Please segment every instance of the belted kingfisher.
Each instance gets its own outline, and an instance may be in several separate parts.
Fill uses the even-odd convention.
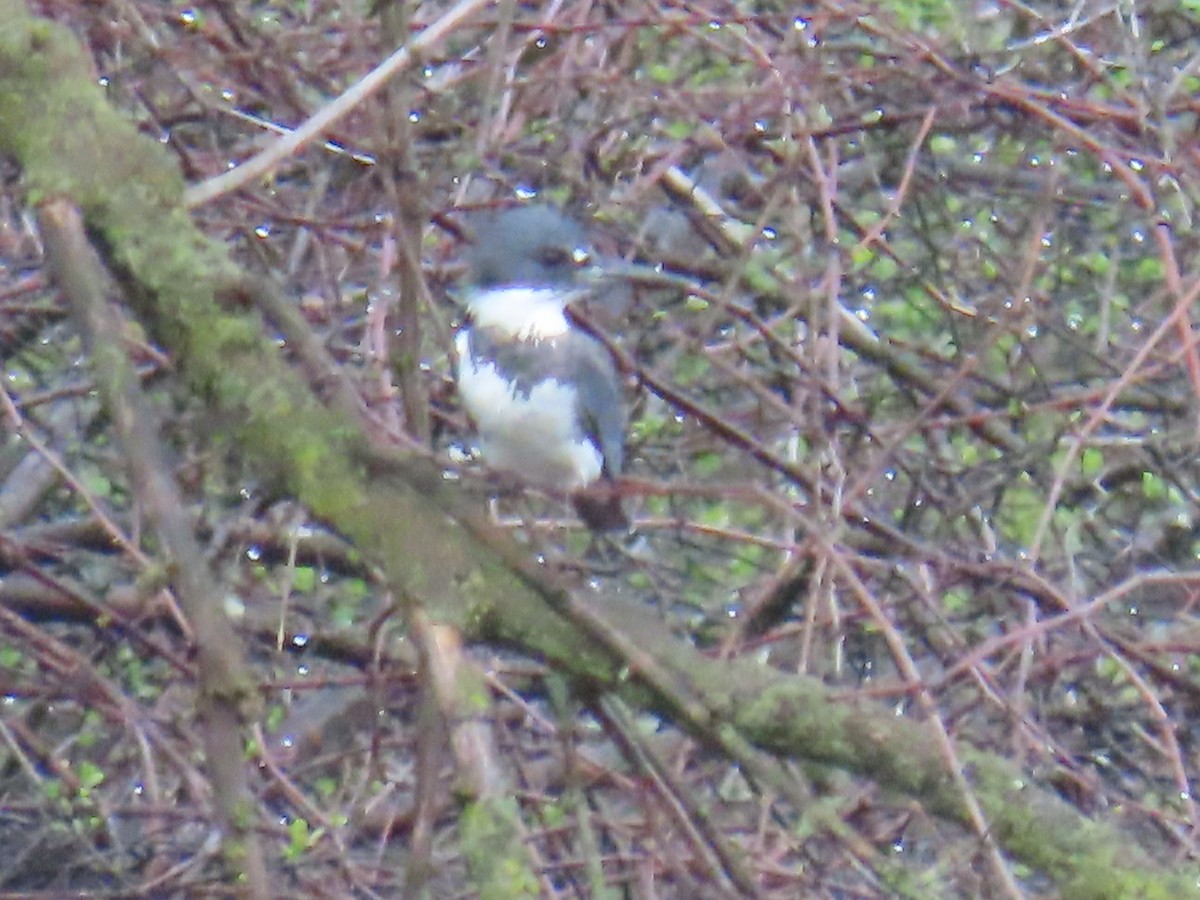
[[[489,214],[478,219],[470,261],[471,283],[465,293],[467,319],[455,338],[459,362],[457,381],[464,407],[474,422],[482,458],[492,468],[509,472],[531,484],[570,496],[582,520],[595,531],[628,527],[618,495],[609,488],[622,470],[626,417],[619,380],[610,354],[601,343],[572,324],[564,312],[569,303],[589,292],[579,273],[592,262],[588,244],[579,226],[551,207],[531,205]]]

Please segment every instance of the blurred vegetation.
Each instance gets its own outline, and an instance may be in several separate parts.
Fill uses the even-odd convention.
[[[361,528],[332,527],[230,433],[229,411],[186,376],[185,355],[123,279],[123,345],[159,418],[186,514],[240,636],[262,709],[244,731],[252,822],[279,896],[820,897],[1175,896],[1197,854],[1198,650],[1200,359],[1190,318],[1200,288],[1197,3],[724,3],[661,6],[485,3],[296,154],[193,210],[193,222],[247,271],[269,277],[337,368],[373,440],[406,458],[429,457],[468,507],[494,512],[530,566],[562,577],[580,597],[630,605],[712,662],[730,660],[728,687],[698,662],[690,685],[679,641],[625,660],[610,683],[587,682],[567,658],[475,605],[454,700],[440,693],[432,669],[458,653],[396,571],[453,569],[432,537],[406,558],[384,560]],[[32,172],[8,134],[0,172],[0,348],[5,378],[0,470],[0,804],[0,891],[218,897],[232,888],[218,855],[194,624],[170,589],[177,572],[147,521],[147,486],[131,478],[114,411],[98,402],[94,360],[46,268]],[[619,352],[631,406],[628,539],[597,543],[557,500],[495,486],[470,453],[470,430],[451,389],[455,291],[474,210],[534,199],[562,206],[583,221],[604,255],[658,267],[658,275],[590,299],[578,313]],[[163,188],[132,160],[163,149],[193,186],[220,175],[324,108],[394,50],[449,14],[451,3],[235,2],[206,5],[46,0],[28,8],[67,27],[85,48],[97,94],[151,141],[98,153],[129,156],[127,189],[138,201]],[[738,704],[724,730],[626,691],[659,661],[698,697]],[[268,310],[258,341],[281,351],[330,400],[285,321]],[[1084,868],[1088,842],[1106,847],[1120,833],[1136,876]],[[799,675],[820,679],[838,701],[823,721],[801,706]],[[242,303],[222,262],[210,275],[232,316]],[[0,66],[0,122],[17,101],[13,67]],[[872,721],[882,734],[922,735],[921,747],[872,745]],[[922,783],[929,757],[960,777],[949,787]],[[861,727],[862,746],[824,748],[843,736],[844,718]],[[1070,837],[1037,847],[1046,823]],[[441,516],[407,527],[438,536]]]

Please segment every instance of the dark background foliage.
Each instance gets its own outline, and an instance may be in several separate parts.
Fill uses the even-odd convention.
[[[1195,624],[1200,360],[1189,315],[1198,291],[1197,4],[883,2],[655,4],[572,1],[488,6],[270,174],[196,204],[194,217],[247,268],[276,278],[360,393],[375,434],[409,452],[433,455],[482,507],[488,492],[450,383],[454,293],[474,211],[534,198],[569,209],[607,255],[659,267],[659,275],[595,298],[580,313],[619,353],[631,403],[628,500],[638,530],[626,541],[594,542],[553,498],[502,496],[493,511],[532,557],[574,574],[596,594],[635,598],[706,654],[819,677],[853,702],[927,723],[954,767],[965,744],[1006,757],[1087,816],[1114,821],[1166,868],[1197,853]],[[4,362],[4,435],[0,450],[0,833],[0,891],[86,890],[161,896],[223,890],[197,724],[191,629],[169,593],[75,328],[42,268],[42,245],[19,168],[6,162],[0,205],[0,349]],[[127,322],[125,341],[163,418],[189,517],[237,621],[265,708],[249,756],[255,811],[279,896],[409,896],[473,896],[456,819],[463,760],[421,697],[418,653],[396,599],[368,560],[208,435],[219,425],[149,336]],[[830,897],[1055,895],[1053,874],[1029,870],[986,839],[858,776],[797,761],[782,792],[665,718],[567,690],[538,659],[484,644],[469,651],[488,684],[483,751],[515,802],[537,884],[491,896]],[[191,185],[213,178],[301,124],[450,6],[326,2],[46,2],[35,11],[68,26],[88,50],[101,91],[173,154]]]

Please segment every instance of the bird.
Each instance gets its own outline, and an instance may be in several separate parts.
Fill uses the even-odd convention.
[[[602,343],[573,324],[565,312],[568,305],[591,291],[596,268],[593,253],[581,225],[552,206],[531,204],[478,214],[473,247],[468,251],[469,279],[464,295],[466,316],[454,339],[458,357],[457,388],[464,408],[474,425],[479,453],[488,467],[515,475],[525,483],[570,497],[580,518],[593,532],[626,529],[629,523],[614,485],[624,466],[626,414],[621,385],[612,356]]]

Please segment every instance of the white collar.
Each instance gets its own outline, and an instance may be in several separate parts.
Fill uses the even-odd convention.
[[[484,328],[495,329],[518,340],[542,340],[560,337],[568,332],[570,325],[564,312],[565,306],[581,293],[570,288],[546,287],[508,286],[478,291],[469,297],[467,305],[474,324]]]

